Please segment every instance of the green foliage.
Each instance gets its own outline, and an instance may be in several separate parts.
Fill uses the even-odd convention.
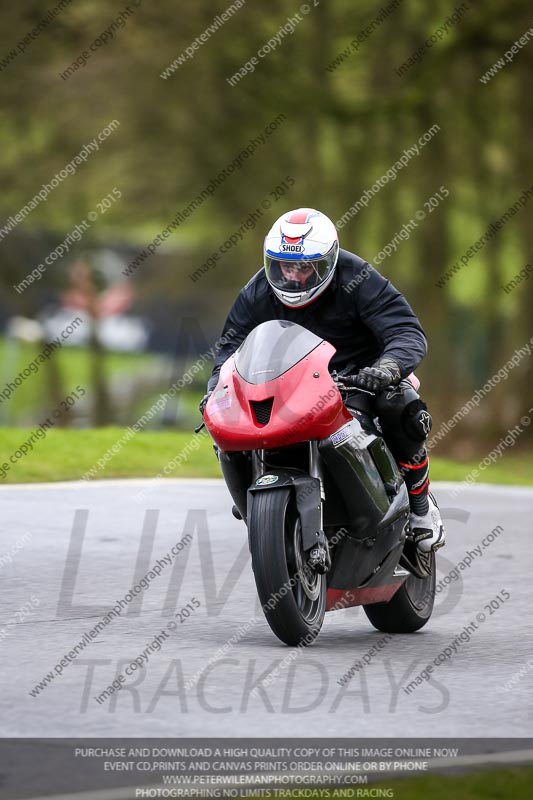
[[[338,220],[433,123],[442,131],[341,230],[341,243],[370,260],[443,184],[451,196],[426,217],[379,269],[405,291],[427,330],[431,351],[420,371],[429,405],[444,418],[530,336],[533,279],[507,295],[500,287],[532,258],[531,201],[442,289],[435,283],[533,181],[533,107],[530,101],[531,43],[485,85],[479,79],[531,25],[530,4],[524,0],[468,4],[468,12],[451,25],[449,0],[404,0],[379,23],[380,6],[370,0],[320,2],[236,87],[226,82],[301,8],[298,2],[247,3],[165,80],[159,76],[229,5],[228,0],[200,0],[180,9],[170,0],[141,4],[130,19],[66,81],[59,77],[120,13],[101,0],[75,0],[1,72],[0,97],[5,112],[0,138],[2,152],[0,221],[17,211],[113,118],[121,126],[17,228],[17,236],[52,234],[59,240],[116,185],[123,196],[90,230],[82,246],[127,242],[141,249],[281,112],[288,120],[205,201],[135,275],[141,309],[155,308],[159,297],[191,310],[211,329],[220,325],[236,291],[259,266],[263,233],[284,208],[314,204]],[[187,278],[287,174],[295,177],[295,185],[221,261],[196,284]],[[8,239],[0,244],[7,307],[33,314],[43,301],[34,286],[20,299],[13,294],[11,277],[25,275],[50,249],[43,241],[20,256]],[[508,381],[508,404],[487,402],[482,406],[487,429],[502,432],[524,412],[533,375],[531,360]],[[5,8],[0,36],[0,61],[14,48],[43,16],[42,4],[34,0]],[[68,257],[48,274],[42,285],[61,286]],[[457,319],[471,318],[471,339],[465,343],[457,329]],[[400,77],[396,70],[423,46],[424,56]],[[423,44],[436,30],[446,30],[432,47]],[[335,70],[330,67],[341,52],[353,50]]]
[[[37,418],[45,418],[54,405],[54,399],[51,395],[49,377],[50,364],[47,362],[40,364],[36,362],[33,368],[38,370],[29,374],[17,387],[8,400],[0,399],[0,419],[3,424],[18,426],[31,422]],[[88,349],[79,347],[64,348],[51,354],[58,374],[57,391],[66,395],[79,384],[91,392],[91,357]],[[15,345],[4,337],[0,337],[0,365],[4,367],[1,389],[24,372],[43,349],[42,345],[19,342]],[[119,353],[108,352],[102,363],[106,370],[116,381],[142,375],[149,368],[154,368],[158,363],[158,359],[151,354]],[[143,408],[147,405],[145,397]]]

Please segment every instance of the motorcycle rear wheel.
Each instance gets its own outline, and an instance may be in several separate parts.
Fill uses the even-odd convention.
[[[393,596],[389,602],[364,605],[364,610],[369,620],[375,628],[381,631],[391,633],[412,633],[422,628],[429,620],[433,611],[436,577],[435,553],[431,553],[431,574],[424,578],[419,578],[411,574],[401,587]]]
[[[304,552],[302,548],[301,524],[297,511],[294,497],[290,489],[279,488],[255,493],[249,518],[249,536],[252,564],[257,590],[267,622],[276,636],[287,645],[300,646],[311,644],[318,634],[323,624],[326,602],[326,576],[307,572],[304,568]]]

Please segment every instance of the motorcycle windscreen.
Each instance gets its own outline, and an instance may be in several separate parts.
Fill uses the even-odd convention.
[[[257,385],[277,378],[304,358],[324,341],[300,325],[285,320],[271,320],[257,326],[248,336],[235,353],[235,365],[238,373],[248,383]]]

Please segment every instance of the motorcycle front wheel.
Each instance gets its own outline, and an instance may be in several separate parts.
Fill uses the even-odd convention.
[[[294,497],[290,489],[263,490],[254,494],[249,520],[249,536],[252,564],[257,590],[267,622],[276,636],[287,645],[302,646],[311,644],[321,629],[325,613],[326,599],[326,576],[310,572],[306,567],[302,543],[301,524],[297,511]]]

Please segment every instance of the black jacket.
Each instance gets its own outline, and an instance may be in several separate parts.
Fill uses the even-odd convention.
[[[289,308],[282,304],[273,293],[262,268],[239,293],[224,325],[223,335],[233,328],[235,332],[230,341],[219,349],[208,385],[209,391],[216,386],[221,366],[255,327],[263,322],[274,319],[288,320],[299,324],[331,343],[337,350],[330,363],[330,369],[342,370],[347,367],[354,373],[364,366],[370,366],[383,354],[394,358],[400,366],[402,377],[408,376],[419,364],[427,351],[426,337],[418,319],[401,293],[386,279],[359,257],[341,248],[334,280],[321,296],[304,308]]]

